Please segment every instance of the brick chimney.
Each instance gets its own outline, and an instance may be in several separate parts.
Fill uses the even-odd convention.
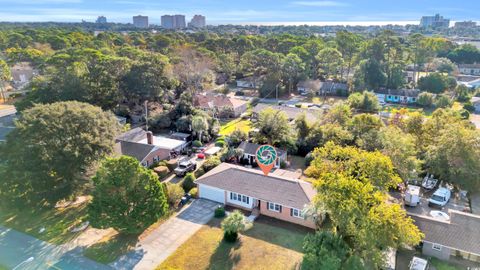
[[[153,144],[153,133],[151,131],[147,131],[146,133],[147,137],[147,143],[151,145]]]

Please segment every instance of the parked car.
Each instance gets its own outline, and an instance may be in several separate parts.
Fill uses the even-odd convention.
[[[449,189],[445,188],[442,187],[442,188],[437,189],[433,194],[429,200],[429,206],[434,206],[441,207],[445,206],[448,202],[451,196],[451,192]]]
[[[409,265],[409,270],[428,270],[429,268],[429,264],[427,260],[425,259],[414,256],[411,261]]]
[[[412,206],[414,206],[413,207],[418,205],[420,201],[420,187],[418,186],[412,185],[408,185],[406,190],[405,193],[404,201],[405,205]]]
[[[178,162],[177,168],[174,169],[174,173],[178,176],[181,177],[185,176],[188,172],[192,172],[192,171],[196,170],[197,166],[196,162],[192,161],[189,159],[183,159]]]

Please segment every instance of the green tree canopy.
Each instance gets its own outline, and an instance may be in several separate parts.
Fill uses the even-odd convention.
[[[101,165],[93,179],[94,185],[93,198],[88,207],[88,217],[91,225],[96,228],[107,228],[112,227],[121,233],[128,234],[137,234],[142,232],[161,217],[167,213],[168,208],[166,188],[163,184],[159,182],[158,178],[154,172],[144,167],[133,157],[123,156],[119,158],[107,158]]]

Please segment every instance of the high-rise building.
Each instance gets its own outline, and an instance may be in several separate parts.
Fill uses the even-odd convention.
[[[164,15],[162,16],[161,17],[161,26],[164,28],[169,29],[173,29],[174,27],[174,16],[170,15]]]
[[[420,22],[420,26],[426,28],[449,28],[450,20],[451,19],[446,19],[438,14],[434,15],[436,16],[424,16],[422,17]]]
[[[161,18],[161,25],[163,28],[170,29],[178,29],[185,28],[186,26],[185,16],[183,15],[163,15]]]
[[[133,16],[133,23],[135,27],[142,28],[147,28],[149,27],[148,16],[145,16],[139,15],[137,16]]]
[[[461,22],[456,22],[455,24],[455,28],[473,28],[477,26],[477,23],[473,21],[465,21]]]
[[[199,15],[194,15],[189,24],[188,25],[189,27],[196,28],[202,28],[206,26],[206,20],[205,16]]]
[[[96,18],[96,23],[99,24],[106,24],[107,22],[107,18],[104,16],[98,16],[97,20]]]

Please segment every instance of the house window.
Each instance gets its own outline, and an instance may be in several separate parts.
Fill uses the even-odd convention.
[[[290,214],[292,217],[303,218],[303,212],[302,214],[301,210],[293,208],[291,208]]]
[[[442,246],[439,244],[434,244],[436,243],[432,244],[432,249],[437,251],[441,251],[442,250]]]
[[[281,212],[282,208],[282,206],[278,204],[269,202],[267,206],[268,210],[276,212]]]
[[[250,198],[247,196],[231,192],[230,195],[230,200],[235,201],[241,202],[242,204],[242,202],[246,204],[249,204]]]

